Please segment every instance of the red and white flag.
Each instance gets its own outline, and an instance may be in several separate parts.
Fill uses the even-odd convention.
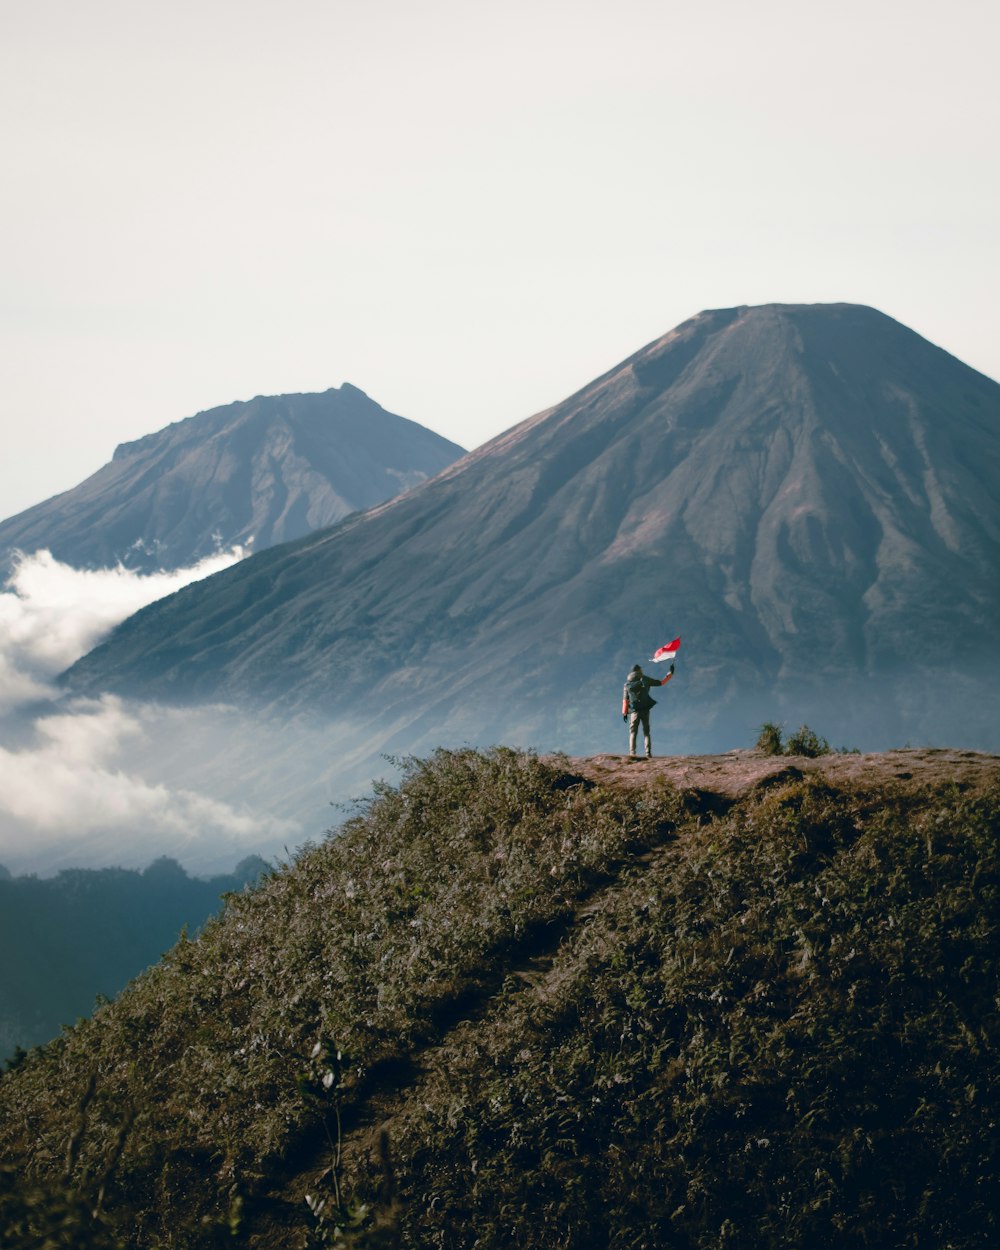
[[[678,637],[671,642],[660,647],[656,650],[651,658],[652,662],[672,661],[676,654],[680,645],[681,639]]]

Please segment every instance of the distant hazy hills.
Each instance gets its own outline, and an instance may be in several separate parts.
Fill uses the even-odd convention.
[[[41,1044],[57,1035],[62,1024],[68,1024],[92,1011],[96,995],[113,996],[133,977],[158,960],[163,951],[173,945],[183,927],[195,931],[221,907],[222,896],[256,881],[269,867],[259,856],[248,856],[232,872],[205,880],[189,877],[176,861],[162,857],[140,873],[119,868],[63,870],[50,880],[31,876],[14,877],[0,865],[0,948],[8,954],[0,966],[0,1064],[16,1049]]]
[[[122,564],[142,570],[188,566],[222,546],[252,543],[257,551],[334,523],[354,511],[379,503],[432,476],[464,453],[462,448],[413,422],[387,412],[356,387],[346,384],[323,393],[261,397],[205,411],[117,449],[111,462],[81,484],[0,524],[0,562],[15,548],[30,552],[46,546],[60,559],[80,568]]]
[[[586,752],[613,746],[622,732],[618,704],[625,669],[678,632],[683,638],[677,678],[657,708],[658,750],[713,749],[743,744],[763,718],[809,719],[835,742],[867,746],[953,740],[955,744],[996,747],[1000,601],[1000,386],[884,315],[863,306],[770,306],[702,312],[555,407],[513,428],[415,491],[289,546],[265,553],[138,613],[70,672],[73,685],[184,700],[216,697],[343,716],[357,750],[421,750],[440,742],[510,741]]]

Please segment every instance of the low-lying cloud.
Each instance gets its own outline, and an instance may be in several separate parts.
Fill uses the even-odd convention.
[[[242,731],[235,714],[222,709],[182,712],[133,703],[108,695],[95,699],[66,699],[53,688],[53,678],[103,639],[114,626],[141,607],[238,561],[245,553],[239,548],[210,557],[189,569],[146,575],[124,569],[78,570],[59,562],[47,551],[19,557],[0,598],[0,850],[0,862],[15,872],[49,872],[65,866],[143,866],[160,854],[173,855],[195,871],[229,870],[249,850],[267,854],[302,835],[295,820],[262,812],[185,783],[178,760],[196,744],[202,757],[217,749],[221,756]]]
[[[147,734],[141,719],[112,695],[96,700],[74,701],[61,713],[39,717],[33,722],[34,740],[14,751],[0,746],[0,859],[12,870],[26,862],[51,868],[80,864],[82,858],[130,866],[143,865],[159,854],[168,854],[200,869],[208,864],[230,867],[249,850],[272,849],[277,834],[287,839],[298,830],[292,821],[261,818],[197,791],[147,780],[120,766],[134,740]]]
[[[0,711],[5,711],[48,692],[48,682],[99,643],[116,625],[143,607],[239,561],[247,553],[240,547],[218,552],[187,568],[144,575],[120,566],[98,570],[78,569],[58,561],[48,550],[15,555],[12,572],[0,596]]]

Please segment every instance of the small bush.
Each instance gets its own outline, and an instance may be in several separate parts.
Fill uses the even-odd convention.
[[[785,741],[780,726],[772,722],[765,722],[761,727],[754,748],[768,756],[802,756],[813,758],[829,753],[831,749],[827,740],[817,734],[807,725],[803,725]]]
[[[781,755],[784,751],[783,736],[779,726],[771,722],[765,722],[760,729],[756,744],[756,749],[769,756]]]
[[[802,725],[797,731],[788,738],[785,747],[785,754],[802,756],[812,758],[829,753],[830,749],[828,741],[818,735],[806,725]]]

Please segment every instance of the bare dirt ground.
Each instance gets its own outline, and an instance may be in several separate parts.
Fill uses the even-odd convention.
[[[881,785],[891,782],[914,788],[951,782],[963,789],[984,787],[1000,780],[1000,756],[958,749],[910,748],[879,753],[857,754],[828,754],[814,758],[799,756],[767,756],[756,750],[735,750],[721,755],[639,758],[609,754],[570,758],[565,762],[571,770],[598,784],[637,787],[664,782],[681,790],[693,790],[735,798],[760,785],[814,773],[834,784]]]

